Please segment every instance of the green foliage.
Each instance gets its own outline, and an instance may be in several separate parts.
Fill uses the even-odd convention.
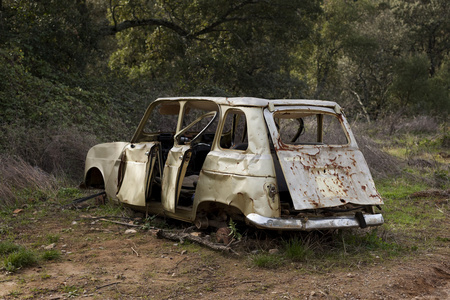
[[[230,231],[230,236],[237,240],[241,240],[242,238],[242,234],[238,232],[238,230],[234,221],[230,218],[229,224],[228,228],[229,228],[231,232]]]
[[[7,255],[13,252],[16,252],[21,249],[21,247],[11,242],[7,241],[3,241],[1,242],[0,243],[0,256],[2,256]]]
[[[60,258],[61,257],[61,253],[57,250],[53,249],[49,250],[47,250],[41,255],[41,259],[45,261],[56,260]]]
[[[57,234],[47,234],[46,239],[48,243],[55,243],[59,241],[60,236]]]
[[[21,247],[18,250],[11,253],[4,259],[4,267],[7,271],[12,272],[14,272],[21,268],[31,266],[37,263],[37,258],[34,252],[30,251],[25,248]]]
[[[258,267],[262,268],[273,269],[278,267],[282,265],[283,260],[281,256],[264,252],[262,253],[255,254],[250,257],[252,264]]]
[[[309,244],[305,242],[298,238],[292,238],[287,241],[284,242],[285,254],[285,256],[289,259],[293,261],[305,261],[307,260],[314,255],[314,253]]]
[[[113,1],[112,19],[118,23],[128,20],[159,20],[148,25],[120,31],[117,35],[119,49],[112,54],[110,63],[111,67],[122,70],[132,77],[148,76],[156,80],[167,79],[179,90],[185,93],[211,93],[219,95],[247,94],[257,96],[274,97],[291,94],[301,95],[295,86],[302,86],[300,81],[290,76],[292,68],[292,57],[287,49],[294,46],[307,36],[313,20],[319,11],[317,1],[288,1],[284,0],[251,2],[239,0],[230,1],[216,0],[213,6],[209,1],[198,0],[191,2],[174,0],[159,3],[149,4],[143,1],[126,2],[122,1]]]

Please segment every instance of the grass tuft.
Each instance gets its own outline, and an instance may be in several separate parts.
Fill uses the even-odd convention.
[[[290,260],[299,262],[302,261],[306,261],[306,260],[314,255],[314,253],[309,243],[304,242],[298,238],[292,238],[285,242],[284,241],[285,255]]]
[[[272,269],[276,268],[282,265],[283,259],[280,255],[270,254],[266,252],[262,252],[264,253],[259,253],[251,256],[251,260],[252,264],[256,266],[261,268]]]
[[[4,267],[7,271],[12,272],[14,272],[21,268],[31,266],[37,263],[37,258],[34,252],[33,252],[22,247],[20,249],[16,251],[9,254],[4,260]]]
[[[2,241],[4,242],[0,242],[0,256],[4,256],[9,254],[13,252],[17,252],[21,247],[20,246],[8,241]]]
[[[61,257],[61,253],[58,250],[52,249],[44,252],[41,256],[42,260],[48,261],[52,260],[56,260],[60,258]]]

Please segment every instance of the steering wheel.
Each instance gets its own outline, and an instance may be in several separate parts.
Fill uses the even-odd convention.
[[[216,111],[212,111],[202,115],[193,121],[181,130],[175,136],[176,141],[180,144],[181,142],[182,135],[189,129],[204,119],[208,117],[212,117],[208,124],[194,137],[189,141],[186,137],[187,140],[182,142],[189,142],[191,143],[203,134],[212,124],[218,115]]]

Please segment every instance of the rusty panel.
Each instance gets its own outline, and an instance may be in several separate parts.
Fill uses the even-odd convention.
[[[282,143],[270,112],[266,109],[265,116],[287,185],[296,210],[311,209],[326,207],[333,207],[349,203],[364,205],[376,205],[384,203],[375,188],[371,174],[361,152],[357,149],[355,141],[350,141],[349,145],[340,146],[318,145],[308,145],[298,146],[286,145]],[[351,131],[348,135],[352,138]]]

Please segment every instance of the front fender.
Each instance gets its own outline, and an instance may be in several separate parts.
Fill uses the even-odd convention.
[[[109,198],[115,199],[116,197],[118,178],[118,170],[120,163],[121,154],[126,146],[130,144],[129,142],[115,142],[111,143],[104,143],[93,146],[87,153],[85,164],[84,181],[88,186],[87,177],[89,170],[98,169],[102,175],[104,180],[106,193]]]

